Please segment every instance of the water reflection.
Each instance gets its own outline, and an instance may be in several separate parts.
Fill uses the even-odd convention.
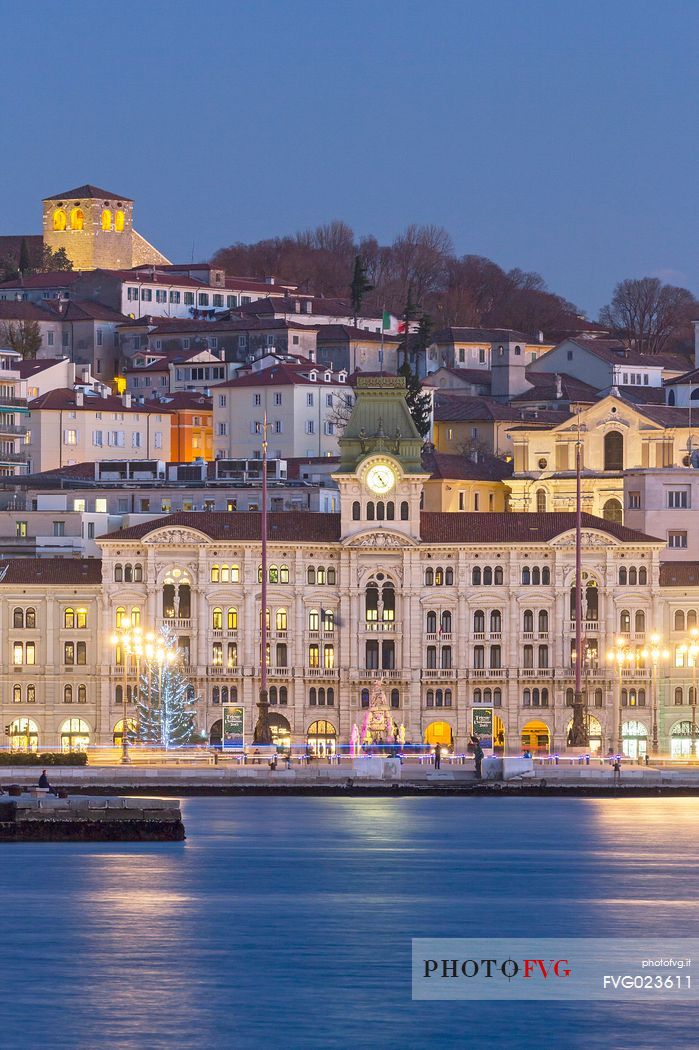
[[[564,1030],[566,1047],[692,1045],[691,1010],[548,1006],[545,1013],[519,1004],[411,1003],[409,973],[410,939],[414,936],[699,934],[697,883],[699,803],[692,799],[345,799],[259,798],[185,799],[186,844],[4,846],[3,998],[0,1045],[15,1050],[78,1048],[141,1050],[160,1047],[398,1047],[505,1046],[509,1048],[562,1045],[551,1033]]]

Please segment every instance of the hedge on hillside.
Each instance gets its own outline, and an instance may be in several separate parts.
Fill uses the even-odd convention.
[[[31,752],[0,752],[0,766],[83,766],[87,764],[87,754],[83,752],[49,752],[38,754]]]

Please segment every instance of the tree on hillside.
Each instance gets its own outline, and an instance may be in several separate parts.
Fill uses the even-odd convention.
[[[22,237],[18,264],[18,268],[21,274],[27,274],[30,269],[30,263],[29,252],[26,239]]]
[[[373,290],[373,286],[369,281],[367,277],[366,267],[360,255],[355,257],[353,274],[351,284],[351,302],[354,315],[354,323],[356,328],[358,317],[361,312],[362,304],[367,293]]]
[[[21,354],[23,359],[35,359],[41,347],[43,340],[38,322],[33,320],[14,322],[10,321],[4,322],[0,325],[0,345],[16,351]]]
[[[430,395],[423,392],[417,375],[406,361],[400,368],[398,374],[404,376],[406,381],[406,399],[412,418],[421,437],[425,439],[430,430],[431,407]]]
[[[637,351],[650,354],[658,354],[667,350],[697,312],[697,302],[687,289],[661,283],[658,278],[647,277],[640,279],[627,279],[616,285],[611,302],[600,311],[600,322],[609,327],[617,336],[630,340]]]
[[[402,313],[403,338],[400,346],[398,350],[398,355],[402,354],[403,360],[403,364],[410,366],[410,361],[412,349],[411,324],[413,322],[421,316],[420,308],[414,300],[412,286],[408,286],[407,297]]]

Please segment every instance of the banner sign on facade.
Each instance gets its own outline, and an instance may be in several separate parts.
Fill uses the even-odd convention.
[[[485,750],[493,747],[493,713],[492,708],[475,708],[473,711],[473,717],[472,721],[473,729],[473,733],[480,739],[481,745]]]
[[[222,710],[222,745],[224,749],[242,749],[244,746],[244,708],[241,706],[233,706],[225,705]]]

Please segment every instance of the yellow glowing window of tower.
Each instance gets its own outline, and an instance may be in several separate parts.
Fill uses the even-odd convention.
[[[118,232],[123,231],[125,222],[125,216],[123,210],[117,210],[115,213],[114,229]]]
[[[77,207],[71,208],[70,217],[70,223],[71,229],[78,230],[83,230],[84,226],[84,214],[81,208]]]
[[[57,208],[54,212],[53,217],[53,229],[56,231],[62,231],[66,229],[67,219],[65,211],[61,208]]]
[[[101,221],[101,227],[103,231],[107,231],[111,230],[112,222],[112,215],[111,211],[107,208],[102,210]]]

